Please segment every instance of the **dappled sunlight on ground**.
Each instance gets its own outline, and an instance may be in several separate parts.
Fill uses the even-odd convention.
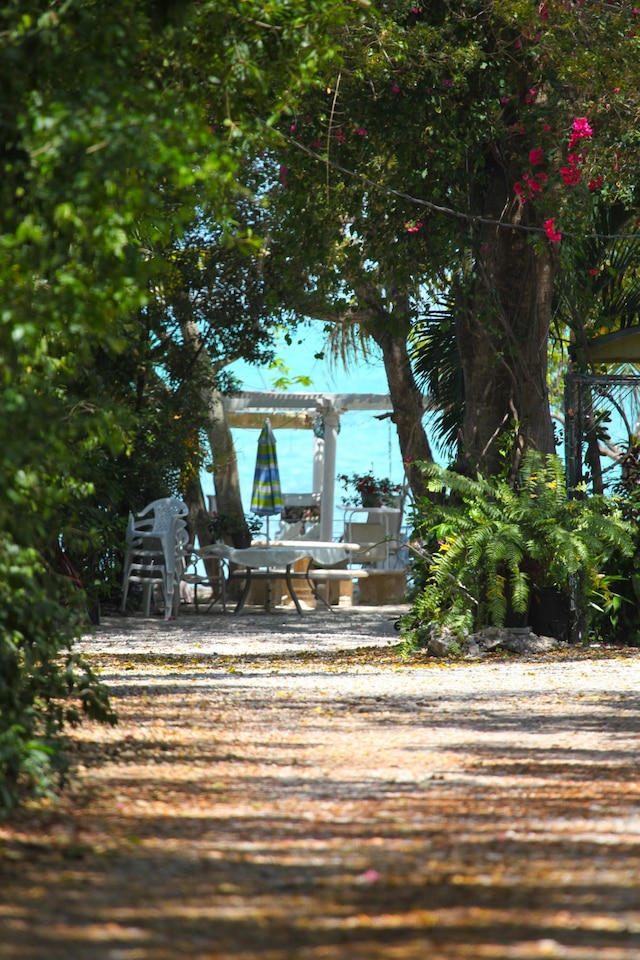
[[[402,662],[386,641],[340,652],[204,654],[97,652],[91,658],[111,687],[121,723],[115,728],[85,726],[74,735],[77,780],[60,804],[34,804],[0,829],[0,957],[4,960],[326,960],[394,958],[577,958],[623,960],[640,957],[640,759],[637,754],[640,714],[637,652],[590,654],[582,650],[526,660],[489,658],[480,663],[439,663],[418,657]]]

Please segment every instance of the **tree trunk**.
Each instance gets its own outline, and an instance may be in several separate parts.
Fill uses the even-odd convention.
[[[184,493],[184,499],[190,509],[187,519],[190,541],[194,544],[196,537],[201,548],[209,545],[215,540],[208,525],[209,514],[206,508],[200,477],[194,477],[188,483]],[[217,577],[220,561],[214,557],[203,560],[207,574],[212,578]]]
[[[226,417],[222,392],[210,387],[207,398],[207,424],[206,429],[213,458],[213,473],[218,513],[237,517],[240,521],[244,516],[236,453],[232,433]]]
[[[408,353],[406,337],[398,337],[387,330],[382,332],[369,331],[381,350],[393,409],[392,420],[395,424],[406,475],[414,499],[425,496],[427,492],[422,473],[419,467],[419,462],[433,462],[433,456],[423,424],[424,410],[423,396],[415,381]]]
[[[470,467],[488,476],[497,473],[502,464],[500,450],[506,433],[513,437],[512,466],[516,471],[524,449],[530,446],[546,454],[555,451],[547,385],[547,352],[551,313],[551,299],[555,270],[555,257],[549,241],[543,239],[533,242],[528,234],[516,228],[531,213],[510,195],[509,178],[497,165],[489,176],[484,213],[505,224],[512,223],[515,227],[484,225],[481,231],[479,250],[474,266],[474,278],[457,298],[456,331],[464,380],[465,408],[463,427],[464,453]]]
[[[246,536],[250,537],[250,532],[244,520],[245,515],[242,502],[237,460],[233,438],[227,419],[223,403],[223,395],[215,386],[215,371],[195,324],[185,323],[182,328],[186,341],[190,342],[197,354],[197,361],[204,369],[203,385],[200,389],[206,412],[206,430],[213,461],[213,473],[218,513],[236,518],[242,526],[244,522]]]

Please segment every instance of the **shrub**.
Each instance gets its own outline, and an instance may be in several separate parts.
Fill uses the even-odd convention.
[[[426,623],[446,627],[461,635],[488,625],[503,626],[509,611],[526,615],[531,587],[553,587],[566,592],[580,588],[580,605],[586,605],[610,590],[612,582],[603,576],[615,557],[630,556],[633,550],[632,526],[622,517],[617,499],[598,497],[568,499],[561,459],[530,452],[525,456],[514,487],[505,478],[471,479],[433,465],[424,465],[429,489],[437,496],[434,501],[425,498],[418,504],[414,518],[416,533],[428,546],[418,564],[417,576],[421,586],[409,614],[402,620],[401,629],[409,634]]]
[[[48,573],[34,550],[19,547],[6,536],[0,538],[0,811],[14,808],[25,795],[49,795],[56,785],[63,783],[68,765],[63,736],[65,728],[79,723],[82,716],[114,723],[116,718],[110,707],[107,692],[82,656],[71,649],[73,637],[78,635],[83,608],[79,603],[80,595],[65,578]]]

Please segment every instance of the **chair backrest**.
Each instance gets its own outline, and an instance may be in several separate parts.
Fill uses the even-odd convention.
[[[348,522],[345,525],[345,542],[362,544],[363,550],[352,555],[352,562],[361,563],[374,563],[387,561],[388,555],[387,531],[384,524]]]
[[[162,498],[154,501],[147,505],[140,513],[135,516],[135,521],[144,523],[153,517],[153,522],[150,530],[154,533],[164,532],[175,522],[176,518],[184,518],[188,515],[189,509],[185,502],[177,498]]]
[[[282,540],[289,540],[299,538],[301,533],[302,523],[301,521],[290,522],[282,521],[281,522],[275,534],[275,539]]]
[[[188,541],[186,518],[189,509],[184,502],[175,498],[163,498],[152,502],[137,515],[129,514],[126,537],[129,550],[143,547],[148,552],[162,552],[167,557],[171,551],[176,557],[182,554]]]

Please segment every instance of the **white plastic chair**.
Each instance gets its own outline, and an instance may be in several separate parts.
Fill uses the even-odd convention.
[[[188,506],[178,498],[164,498],[152,502],[137,515],[129,514],[126,537],[127,547],[124,566],[122,611],[125,611],[130,583],[137,583],[143,586],[143,606],[145,616],[149,616],[153,587],[158,584],[163,594],[166,619],[177,615],[179,610],[179,582],[185,567],[187,552],[188,536],[185,519],[188,514]]]
[[[345,541],[351,543],[359,543],[362,549],[350,556],[350,563],[371,565],[376,567],[380,565],[384,567],[388,565],[389,553],[388,533],[386,527],[383,523],[355,522],[346,521],[345,526]]]

